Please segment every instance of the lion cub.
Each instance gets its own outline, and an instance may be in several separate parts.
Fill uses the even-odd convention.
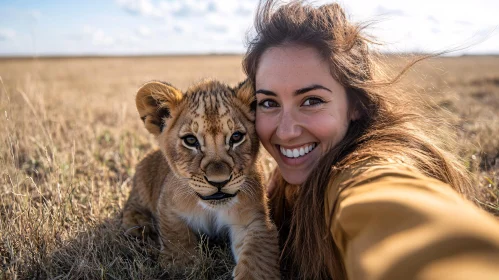
[[[183,94],[170,84],[153,81],[142,86],[136,94],[136,106],[147,130],[156,136],[160,149],[147,155],[138,165],[133,180],[133,187],[123,212],[122,228],[133,235],[158,232],[161,245],[161,264],[193,265],[197,241],[196,233],[203,233],[209,236],[228,234],[236,264],[233,274],[236,279],[280,279],[278,262],[279,254],[277,232],[270,220],[261,177],[256,161],[259,145],[254,125],[253,93],[251,85],[247,82],[233,88],[216,81],[205,81],[192,86]]]

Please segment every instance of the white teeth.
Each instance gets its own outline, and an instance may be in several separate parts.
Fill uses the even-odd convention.
[[[285,156],[289,158],[297,158],[303,156],[308,153],[312,151],[316,146],[316,144],[314,143],[309,145],[294,149],[286,149],[281,146],[280,149],[281,153]]]

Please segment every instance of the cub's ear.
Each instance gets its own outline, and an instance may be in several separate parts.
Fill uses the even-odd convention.
[[[164,119],[171,117],[171,112],[179,104],[182,99],[182,93],[178,89],[167,83],[156,81],[152,81],[143,85],[138,91],[136,97],[136,105],[140,116],[147,130],[154,135],[159,135],[163,130],[165,126]]]
[[[254,92],[254,87],[252,82],[248,79],[246,79],[246,80],[242,82],[237,86],[235,88],[236,95],[238,99],[242,101],[243,104],[249,107],[250,107],[251,111],[255,111],[256,107],[256,100]]]

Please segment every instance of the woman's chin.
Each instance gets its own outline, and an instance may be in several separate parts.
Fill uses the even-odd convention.
[[[287,183],[295,185],[299,185],[303,183],[307,179],[308,175],[308,171],[307,173],[302,171],[294,170],[284,170],[281,168],[280,170],[282,175],[284,179]]]

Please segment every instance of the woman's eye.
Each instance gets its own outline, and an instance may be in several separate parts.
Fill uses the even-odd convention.
[[[195,147],[199,146],[199,143],[196,137],[191,135],[184,137],[183,140],[186,145],[191,147]]]
[[[267,99],[268,100],[264,100],[259,103],[259,106],[266,108],[278,107],[279,105],[275,101]]]
[[[324,101],[319,98],[311,97],[313,98],[309,98],[304,101],[302,105],[305,106],[312,106],[320,104],[324,102]]]

